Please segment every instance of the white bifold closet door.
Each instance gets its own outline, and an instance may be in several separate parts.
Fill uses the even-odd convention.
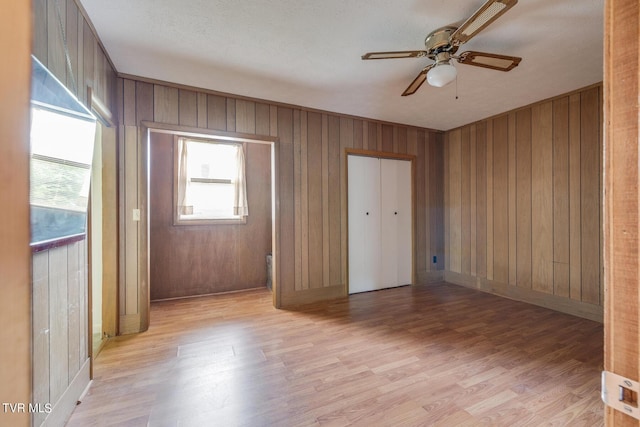
[[[348,155],[348,166],[349,286],[349,293],[354,293],[410,284],[412,276],[412,258],[411,165],[410,161]]]

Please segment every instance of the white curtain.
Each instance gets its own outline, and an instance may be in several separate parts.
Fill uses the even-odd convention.
[[[187,189],[189,182],[187,172],[187,140],[184,138],[178,138],[178,192],[177,215],[178,219],[183,215],[188,215],[193,213],[193,206],[188,205],[187,194]]]
[[[234,211],[234,215],[241,216],[248,216],[247,190],[246,189],[245,160],[244,146],[240,144],[237,147],[236,161],[237,167],[237,175],[234,181],[235,188]]]

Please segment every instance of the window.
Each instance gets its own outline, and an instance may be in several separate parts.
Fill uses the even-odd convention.
[[[248,212],[246,189],[244,145],[237,143],[231,143],[213,140],[200,140],[176,137],[175,162],[175,224],[188,224],[245,223]]]
[[[96,119],[37,59],[33,58],[31,100],[30,157],[30,207],[31,245],[34,251],[53,244],[59,244],[70,238],[83,238],[86,232],[87,212],[93,151],[96,128]]]

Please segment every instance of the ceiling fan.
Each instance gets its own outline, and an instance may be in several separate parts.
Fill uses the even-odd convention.
[[[362,56],[362,60],[381,59],[410,58],[419,58],[426,57],[436,62],[425,66],[418,75],[402,94],[402,96],[413,95],[426,80],[431,85],[437,87],[445,86],[455,80],[457,73],[456,68],[450,63],[453,58],[459,63],[503,71],[509,71],[518,65],[522,58],[504,55],[473,51],[466,51],[456,56],[457,51],[460,45],[464,44],[515,5],[518,0],[488,0],[469,18],[459,27],[447,26],[436,29],[425,38],[425,50],[381,52],[369,52]]]

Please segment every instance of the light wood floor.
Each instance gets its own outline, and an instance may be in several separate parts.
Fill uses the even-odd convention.
[[[142,334],[117,338],[108,343],[95,362],[94,383],[70,420],[69,426],[109,425],[152,426],[264,426],[361,425],[365,426],[430,425],[454,426],[465,425],[528,426],[551,425],[602,426],[604,409],[599,397],[603,334],[602,324],[447,284],[430,286],[405,287],[356,295],[337,301],[312,305],[298,311],[274,310],[268,290],[156,303],[152,304],[150,330]]]

